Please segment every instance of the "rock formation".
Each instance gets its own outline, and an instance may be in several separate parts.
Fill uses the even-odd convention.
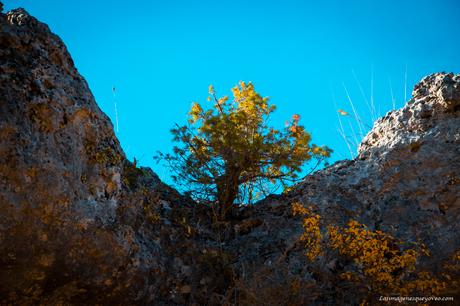
[[[138,300],[152,295],[149,275],[156,269],[163,269],[159,261],[170,259],[166,256],[156,254],[163,251],[156,237],[147,234],[154,231],[144,227],[156,214],[147,207],[150,202],[158,202],[164,193],[172,204],[178,193],[166,186],[148,169],[137,169],[127,161],[114,134],[112,125],[96,104],[87,84],[74,67],[73,62],[61,40],[50,32],[47,26],[39,22],[20,8],[0,16],[0,82],[1,86],[0,121],[0,208],[2,212],[0,219],[0,258],[0,295],[4,301],[52,304],[66,301],[117,302]],[[153,283],[159,280],[152,278]]]
[[[300,303],[292,297],[294,279],[307,285],[300,294],[302,300],[321,305],[342,298],[334,289],[334,282],[327,278],[339,263],[327,263],[323,271],[312,270],[298,241],[302,231],[301,220],[291,214],[291,203],[296,202],[312,205],[329,224],[345,224],[351,217],[375,230],[381,230],[405,241],[425,243],[433,254],[424,263],[431,272],[439,271],[443,262],[460,247],[460,75],[439,73],[428,76],[415,86],[412,99],[401,109],[390,112],[378,121],[362,142],[357,159],[338,162],[309,176],[286,194],[270,197],[251,207],[240,207],[233,220],[213,224],[210,209],[194,202],[163,183],[149,168],[138,168],[126,159],[107,116],[99,109],[85,81],[75,68],[63,42],[44,25],[21,8],[0,15],[0,299],[3,304],[23,304],[190,305],[249,304],[256,299],[272,299],[261,287],[277,288],[278,303],[293,304]],[[344,300],[359,301],[360,296],[351,291]],[[258,295],[252,299],[244,299],[240,293],[246,287],[245,296]]]

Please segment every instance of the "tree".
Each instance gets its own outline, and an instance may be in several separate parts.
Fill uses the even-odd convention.
[[[268,103],[270,98],[264,98],[255,91],[252,83],[239,82],[239,86],[232,87],[233,100],[226,96],[218,98],[212,85],[209,87],[208,106],[204,107],[198,103],[193,103],[188,116],[188,125],[177,126],[171,130],[175,141],[181,144],[174,147],[173,154],[159,154],[156,158],[166,160],[174,173],[173,180],[188,190],[195,199],[212,201],[218,205],[221,218],[225,218],[236,200],[250,203],[280,185],[285,186],[298,179],[303,163],[315,157],[318,163],[330,156],[331,149],[310,144],[311,137],[299,123],[300,115],[294,115],[291,120],[286,122],[284,129],[278,130],[268,125],[270,116],[275,110],[275,106]]]

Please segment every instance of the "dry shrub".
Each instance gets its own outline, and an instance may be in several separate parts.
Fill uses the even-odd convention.
[[[334,263],[329,268],[337,277],[335,289],[337,296],[351,295],[357,295],[363,304],[367,304],[375,295],[398,296],[422,296],[439,295],[456,292],[459,285],[457,279],[460,272],[460,252],[456,253],[446,265],[443,273],[436,275],[422,267],[422,258],[431,254],[424,244],[408,243],[397,239],[388,234],[378,230],[374,231],[354,220],[350,220],[346,226],[330,225],[326,227],[322,225],[320,215],[315,213],[313,207],[305,208],[301,203],[293,203],[292,208],[293,215],[302,215],[304,232],[299,239],[305,250],[305,254],[314,270],[318,273],[328,274],[325,268],[325,263]]]

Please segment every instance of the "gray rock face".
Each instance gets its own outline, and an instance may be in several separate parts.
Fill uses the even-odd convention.
[[[245,236],[237,236],[229,249],[237,251],[236,258],[244,258],[237,265],[239,271],[248,271],[250,264],[257,266],[246,284],[262,295],[267,292],[260,287],[274,288],[287,279],[307,282],[308,294],[285,304],[317,304],[358,303],[363,297],[357,294],[359,288],[349,289],[345,295],[341,295],[338,283],[334,280],[339,268],[348,263],[339,263],[335,260],[319,263],[323,267],[318,271],[301,257],[306,253],[298,244],[298,239],[303,231],[298,218],[292,218],[290,212],[292,203],[301,203],[305,207],[313,207],[325,224],[344,226],[352,219],[366,225],[371,230],[380,230],[406,242],[426,244],[432,255],[419,260],[422,267],[440,276],[445,264],[460,247],[460,75],[438,73],[426,77],[415,87],[412,99],[401,109],[390,112],[375,123],[373,128],[363,140],[359,148],[359,156],[353,160],[339,162],[307,177],[291,191],[280,196],[269,197],[246,211],[247,215],[261,223]],[[458,294],[460,290],[458,285],[448,295]],[[279,301],[289,301],[289,296],[281,295]],[[256,299],[260,304],[264,299]]]
[[[460,223],[460,118],[460,75],[438,73],[426,77],[414,88],[413,97],[402,109],[391,111],[375,123],[373,128],[363,140],[359,148],[359,155],[355,160],[339,162],[306,178],[290,195],[303,202],[316,204],[322,212],[338,222],[346,222],[346,218],[353,217],[363,222],[372,228],[385,231],[409,241],[416,241],[420,237],[432,247],[436,255],[445,256],[460,246],[460,238],[458,234]]]
[[[147,169],[137,169],[126,160],[107,116],[97,106],[87,84],[75,68],[72,60],[61,40],[50,32],[47,26],[39,22],[21,8],[0,16],[0,209],[2,213],[0,217],[0,295],[3,302],[52,304],[88,300],[92,303],[129,300],[136,301],[149,295],[148,276],[154,268],[167,269],[159,263],[168,257],[154,257],[160,249],[154,241],[156,234],[144,239],[148,227],[152,226],[148,219],[149,214],[156,217],[156,213],[148,205],[159,204],[163,193],[172,201],[179,197],[177,192],[162,184],[156,175]]]
[[[374,230],[381,230],[409,242],[422,241],[434,254],[424,263],[432,271],[438,271],[443,260],[460,248],[460,75],[441,73],[428,76],[415,86],[412,99],[402,109],[393,111],[377,121],[360,146],[356,160],[339,162],[308,177],[286,194],[270,197],[251,207],[241,207],[229,222],[213,223],[211,210],[184,197],[161,181],[150,169],[137,168],[126,159],[107,116],[99,109],[85,81],[77,71],[62,41],[22,8],[0,15],[0,211],[0,301],[4,304],[39,304],[176,305],[267,304],[333,303],[340,298],[347,301],[359,301],[361,297],[353,291],[344,296],[336,292],[331,270],[339,263],[325,263],[323,270],[314,271],[297,240],[302,233],[301,219],[292,216],[291,203],[296,202],[314,206],[327,223],[341,225],[354,218]],[[299,293],[291,284],[309,284]],[[301,299],[294,299],[294,290]]]

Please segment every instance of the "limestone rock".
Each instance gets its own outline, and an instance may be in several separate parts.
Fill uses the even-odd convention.
[[[339,295],[333,275],[347,263],[335,259],[322,263],[322,270],[314,270],[307,260],[299,241],[302,230],[301,219],[291,215],[291,203],[297,202],[314,207],[328,224],[344,224],[352,219],[410,242],[422,241],[434,254],[424,263],[432,271],[438,271],[444,259],[460,248],[460,75],[439,73],[428,76],[415,86],[412,99],[401,109],[390,112],[377,121],[359,147],[359,156],[353,160],[341,161],[308,177],[286,194],[271,196],[253,206],[238,208],[231,221],[212,223],[212,211],[206,206],[194,202],[163,183],[149,168],[138,168],[126,159],[107,116],[99,109],[85,81],[75,68],[63,42],[44,25],[21,8],[0,16],[0,304],[17,304],[189,305],[257,304],[338,304],[338,297],[347,303],[359,303],[361,296],[355,292]]]
[[[93,303],[125,300],[132,303],[148,297],[153,282],[158,282],[160,278],[147,281],[153,270],[167,271],[167,256],[158,256],[162,251],[161,247],[152,241],[161,233],[148,234],[160,219],[161,211],[156,212],[159,201],[176,201],[181,198],[178,193],[162,183],[150,169],[138,169],[126,160],[109,119],[98,107],[86,82],[77,71],[62,41],[22,8],[0,15],[0,208],[2,212],[0,218],[0,296],[3,303],[31,303],[54,304],[89,300]]]

